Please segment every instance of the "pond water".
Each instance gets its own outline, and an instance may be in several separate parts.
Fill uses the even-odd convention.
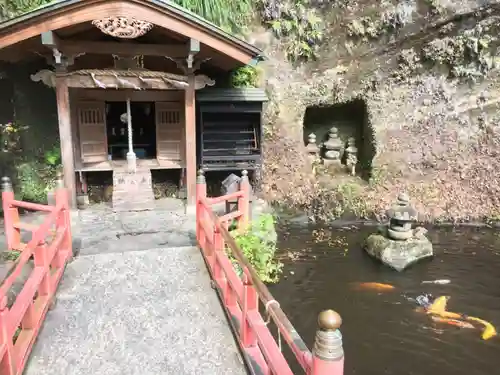
[[[363,240],[376,229],[365,227],[360,229],[297,228],[281,228],[280,248],[285,266],[283,280],[269,288],[298,331],[311,349],[317,325],[317,314],[322,310],[331,308],[339,312],[343,319],[342,330],[345,355],[345,375],[380,375],[384,374],[427,375],[431,374],[448,375],[489,375],[500,372],[500,336],[486,341],[481,339],[481,329],[464,329],[432,322],[427,315],[415,311],[416,305],[407,298],[430,292],[435,296],[445,295],[450,296],[447,310],[464,313],[489,321],[500,331],[500,231],[468,228],[433,229],[427,234],[434,245],[435,257],[414,266],[401,273],[391,270],[368,257],[361,249]],[[396,289],[386,292],[355,289],[351,283],[375,282],[392,284]],[[451,283],[447,285],[421,284],[423,280],[450,279]]]

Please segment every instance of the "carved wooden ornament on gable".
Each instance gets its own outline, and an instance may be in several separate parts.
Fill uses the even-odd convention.
[[[105,34],[118,38],[133,39],[144,35],[152,29],[154,25],[151,23],[133,18],[117,16],[118,17],[109,17],[102,19],[92,21],[92,24]]]

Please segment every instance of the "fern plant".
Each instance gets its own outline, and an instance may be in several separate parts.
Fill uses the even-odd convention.
[[[240,31],[247,22],[251,16],[253,7],[253,2],[250,0],[240,0],[236,1],[226,0],[174,0],[175,3],[202,17],[227,31],[234,32]]]
[[[2,21],[14,17],[18,16],[30,11],[39,7],[47,4],[53,2],[53,0],[4,0],[0,2],[0,21]]]
[[[241,0],[237,1],[225,0],[172,0],[177,4],[202,17],[222,28],[231,32],[239,31],[248,21],[252,14],[253,4],[252,0]],[[4,0],[0,2],[0,21],[8,19],[22,14],[54,1],[55,0]]]

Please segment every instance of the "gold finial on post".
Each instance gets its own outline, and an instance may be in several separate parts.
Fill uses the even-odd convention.
[[[1,180],[2,182],[2,191],[5,192],[12,192],[13,190],[11,181],[9,177],[4,176]]]
[[[206,182],[205,173],[203,169],[199,169],[198,171],[197,178],[196,184],[205,184]]]
[[[244,170],[241,172],[242,176],[239,183],[239,187],[242,194],[238,199],[238,210],[242,213],[238,221],[238,230],[245,231],[249,225],[251,212],[250,208],[250,204],[251,188],[247,170]]]
[[[64,184],[64,176],[62,171],[58,171],[56,177],[56,188],[59,189],[63,189],[65,187]]]
[[[318,315],[318,324],[319,328],[316,333],[315,343],[313,349],[313,356],[312,375],[343,375],[344,361],[344,354],[342,342],[342,336],[339,329],[342,323],[342,319],[338,313],[332,310],[325,310]]]
[[[326,331],[333,331],[339,329],[342,323],[342,319],[340,315],[336,312],[332,310],[326,310],[321,312],[318,316],[318,324],[320,329]]]

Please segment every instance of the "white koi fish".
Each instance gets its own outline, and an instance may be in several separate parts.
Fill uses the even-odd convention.
[[[422,284],[434,284],[445,285],[450,283],[452,282],[448,279],[437,279],[439,280],[423,281],[422,280]]]

